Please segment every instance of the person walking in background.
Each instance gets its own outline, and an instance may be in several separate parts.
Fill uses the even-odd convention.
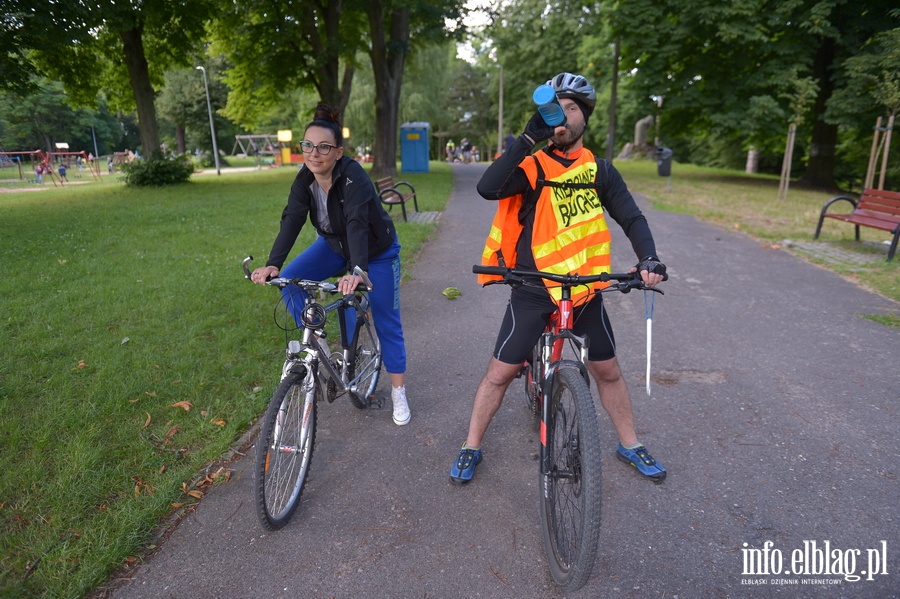
[[[352,271],[357,266],[367,273],[373,285],[369,298],[376,332],[381,344],[384,364],[392,384],[393,420],[398,426],[407,424],[411,417],[405,386],[406,351],[400,312],[400,248],[394,223],[383,207],[373,184],[360,164],[344,154],[342,130],[336,109],[322,103],[316,107],[314,119],[306,128],[301,146],[306,158],[294,181],[281,220],[280,230],[274,242],[266,265],[253,271],[251,281],[260,284],[275,276],[319,280],[341,275],[336,286],[343,294],[352,293],[363,280]],[[316,240],[291,262],[281,269],[308,217],[318,233]],[[303,290],[288,287],[283,290],[284,299],[299,327],[302,298],[294,298],[294,294],[303,294]]]
[[[583,144],[583,136],[596,103],[595,90],[583,76],[562,72],[549,81],[567,119],[558,127],[548,126],[537,111],[518,138],[488,167],[477,186],[478,193],[486,199],[500,202],[482,258],[485,265],[592,275],[610,271],[610,241],[607,214],[623,228],[639,260],[631,272],[638,272],[646,285],[653,286],[662,281],[666,268],[658,259],[650,228],[617,170],[607,160],[597,160]],[[519,287],[513,289],[488,368],[476,391],[466,440],[450,469],[450,481],[461,485],[470,482],[482,457],[481,443],[485,432],[501,404],[507,387],[519,372],[539,338],[559,299],[548,288]],[[588,369],[598,385],[601,400],[619,436],[616,456],[653,481],[662,483],[667,472],[637,439],[629,394],[617,361],[611,325],[600,295],[587,288],[578,288],[571,293],[576,306],[574,333],[590,337]],[[576,191],[578,195],[578,214],[570,218],[558,218],[559,208],[568,208]],[[550,139],[548,147],[531,155],[535,143]]]
[[[516,138],[513,132],[511,130],[504,139],[503,144],[503,152],[506,152],[515,140]]]
[[[463,138],[460,143],[460,150],[462,157],[462,162],[467,163],[471,162],[471,158],[472,146],[467,138]]]

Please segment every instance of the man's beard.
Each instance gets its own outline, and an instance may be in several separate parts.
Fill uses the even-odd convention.
[[[555,148],[564,153],[568,152],[571,147],[580,139],[582,138],[586,129],[586,122],[581,125],[580,131],[576,131],[567,126],[565,133],[560,136],[554,136],[551,140]]]

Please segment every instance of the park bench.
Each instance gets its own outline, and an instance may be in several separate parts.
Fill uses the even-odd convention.
[[[814,238],[818,239],[825,217],[832,218],[854,224],[856,241],[860,239],[860,225],[890,232],[893,236],[888,252],[887,261],[892,260],[898,245],[900,237],[900,192],[870,189],[865,189],[858,201],[849,196],[842,195],[831,198],[822,208]],[[849,213],[826,213],[832,203],[846,201],[853,205],[853,210]]]
[[[416,191],[410,183],[404,181],[394,182],[392,177],[385,177],[375,181],[376,186],[382,203],[387,205],[389,210],[395,205],[399,204],[401,208],[404,220],[407,221],[405,205],[407,201],[412,200],[416,211],[418,211]],[[399,189],[402,185],[406,193]]]

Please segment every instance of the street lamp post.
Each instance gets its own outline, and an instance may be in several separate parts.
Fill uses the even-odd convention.
[[[205,67],[201,66],[197,66],[196,69],[201,70],[203,75],[209,117],[214,157],[217,175],[221,174],[216,138],[214,127],[213,115],[211,105],[208,84]]]
[[[503,69],[502,65],[498,65],[499,71],[499,97],[498,108],[499,112],[498,117],[498,148],[497,152],[498,154],[503,151],[502,145],[503,139],[503,90],[504,85],[503,76]]]

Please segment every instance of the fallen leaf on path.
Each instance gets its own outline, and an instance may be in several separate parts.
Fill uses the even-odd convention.
[[[190,411],[191,408],[192,410],[193,405],[191,402],[187,401],[181,401],[173,404],[172,403],[170,407],[175,407],[184,409],[186,411]]]

